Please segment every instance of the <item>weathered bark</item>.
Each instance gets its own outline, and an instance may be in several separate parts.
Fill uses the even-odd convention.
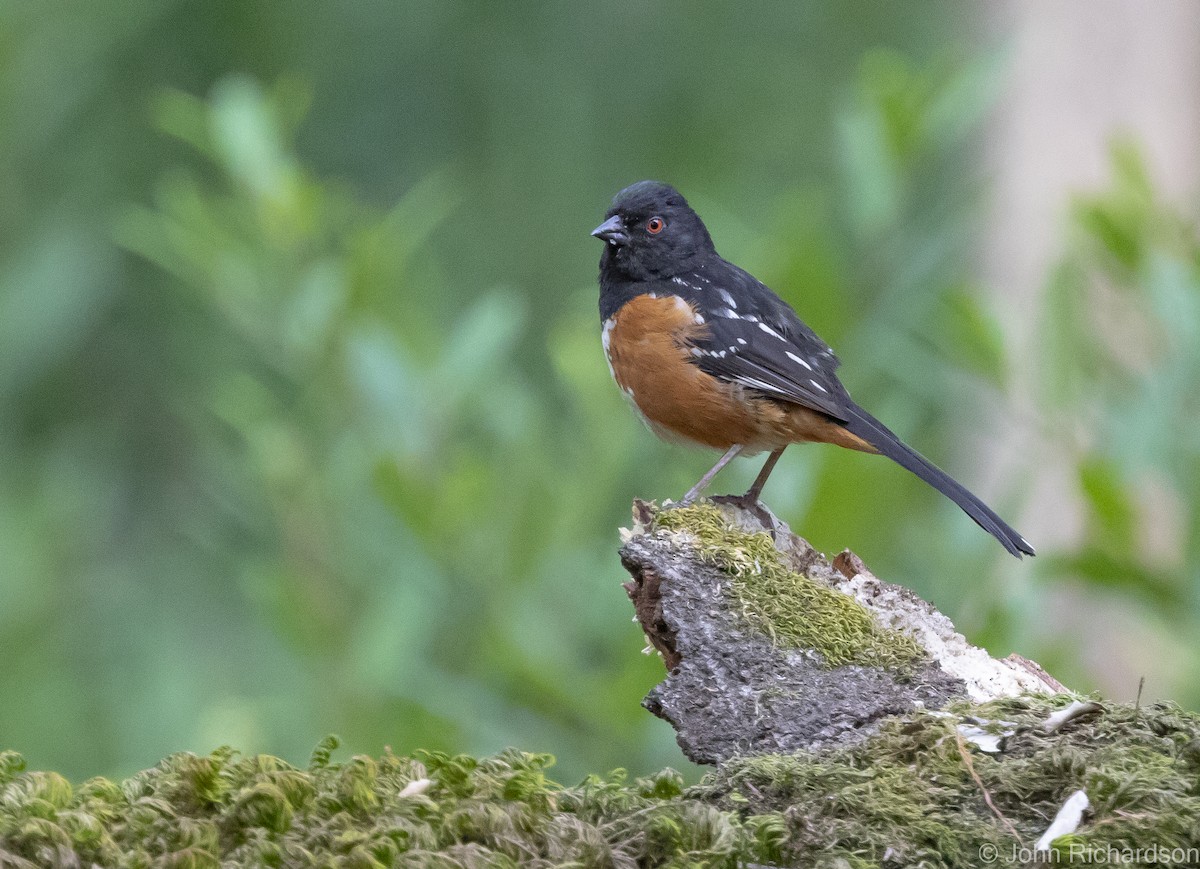
[[[673,671],[649,702],[679,726],[681,743],[692,758],[728,760],[690,789],[672,769],[629,781],[623,769],[564,788],[546,777],[551,756],[508,750],[488,759],[429,752],[330,762],[336,739],[323,740],[305,770],[268,755],[241,756],[226,747],[203,757],[179,753],[121,783],[96,778],[75,787],[54,772],[27,771],[20,755],[0,749],[0,869],[54,866],[531,866],[831,866],[932,867],[1049,864],[1200,865],[1200,717],[1168,704],[1101,704],[1048,693],[1061,687],[1028,661],[993,659],[966,644],[944,617],[907,590],[881,583],[849,552],[828,562],[765,513],[703,506],[659,513],[637,504],[638,522],[623,551],[639,616]],[[930,708],[963,697],[943,712]]]
[[[633,579],[626,587],[649,642],[662,654],[669,676],[642,701],[645,708],[674,725],[681,748],[693,762],[711,764],[744,754],[779,753],[856,744],[875,731],[884,718],[922,709],[939,709],[954,698],[980,702],[1030,693],[1055,693],[1065,689],[1036,664],[1013,655],[1000,661],[966,642],[947,618],[908,589],[880,581],[848,550],[830,562],[760,506],[753,511],[725,504],[657,512],[643,502],[634,503],[635,528],[626,534],[620,557]]]

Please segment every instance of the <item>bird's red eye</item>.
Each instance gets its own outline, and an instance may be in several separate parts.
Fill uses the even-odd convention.
[[[646,230],[651,234],[658,234],[665,228],[666,224],[662,218],[657,216],[649,219],[646,223]]]

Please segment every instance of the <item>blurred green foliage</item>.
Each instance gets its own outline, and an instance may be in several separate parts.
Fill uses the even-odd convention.
[[[557,753],[563,778],[622,765],[640,773],[679,761],[670,731],[637,704],[662,671],[630,621],[615,550],[631,497],[678,497],[712,458],[657,442],[636,423],[610,382],[597,339],[594,226],[616,189],[645,176],[676,182],[707,219],[722,252],[776,287],[846,359],[845,380],[863,404],[970,485],[977,456],[960,445],[1009,402],[1006,340],[967,271],[980,194],[972,156],[976,126],[1005,76],[994,49],[971,42],[972,17],[946,2],[921,8],[803,4],[762,15],[683,4],[225,4],[139,0],[104,6],[75,0],[55,5],[0,3],[0,744],[72,777],[127,774],[173,751],[233,743],[299,760],[319,735],[337,730],[355,751],[494,751],[508,745]],[[1094,418],[1103,437],[1071,445],[1091,516],[1086,546],[1020,567],[1053,583],[1072,576],[1194,635],[1200,608],[1195,510],[1200,494],[1195,431],[1197,261],[1195,233],[1160,205],[1125,148],[1113,192],[1078,204],[1076,244],[1050,284],[1045,401],[1064,437]],[[1000,592],[1017,567],[950,504],[887,463],[818,448],[790,450],[773,477],[766,500],[827,552],[851,545],[882,575],[913,585],[1005,653],[1039,615],[1037,598]],[[1165,492],[1185,542],[1161,569],[1142,560],[1145,480]],[[1113,343],[1087,326],[1097,286],[1135,335]],[[1088,672],[1057,638],[1034,637],[1024,655],[1056,654],[1068,682],[1090,688]],[[1015,517],[1028,479],[1012,478],[994,506]],[[752,461],[726,472],[718,488],[740,492],[757,469]]]
[[[1055,575],[1075,577],[1164,622],[1172,636],[1194,638],[1200,627],[1200,431],[1195,424],[1200,414],[1200,238],[1194,220],[1167,203],[1154,189],[1134,142],[1118,139],[1112,146],[1113,183],[1105,193],[1078,197],[1073,206],[1075,244],[1048,284],[1043,342],[1051,361],[1040,398],[1041,411],[1076,471],[1086,510],[1083,545],[1076,551],[1058,554],[1046,565]],[[1200,658],[1185,640],[1190,654],[1176,664],[1182,677],[1194,686]],[[1191,687],[1185,702],[1200,703],[1200,692]]]

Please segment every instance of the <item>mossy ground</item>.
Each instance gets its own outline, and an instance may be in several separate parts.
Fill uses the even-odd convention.
[[[865,745],[822,756],[763,756],[733,761],[689,793],[755,817],[780,811],[784,820],[783,847],[806,862],[815,854],[838,855],[849,866],[945,866],[1018,865],[1022,846],[1030,851],[1070,793],[1083,788],[1092,804],[1090,815],[1078,832],[1055,841],[1059,865],[1112,865],[1115,854],[1175,853],[1161,862],[1143,857],[1135,865],[1196,865],[1200,856],[1200,717],[1164,703],[1142,708],[1127,705],[1111,706],[1098,715],[1070,723],[1060,733],[1048,734],[1040,727],[1049,712],[1068,698],[1016,698],[952,711],[1008,722],[1014,731],[1000,755],[971,751],[971,763],[983,787],[969,774],[953,720],[930,714],[891,721]],[[985,791],[1003,820],[987,805]]]
[[[1005,700],[957,711],[1008,722],[1016,729],[999,756],[968,749],[982,789],[966,767],[953,718],[925,713],[891,721],[862,745],[823,755],[761,756],[733,761],[691,789],[671,770],[631,781],[621,771],[564,788],[547,778],[550,756],[510,751],[485,759],[439,754],[330,762],[330,743],[319,748],[307,770],[268,756],[241,757],[226,748],[204,757],[180,753],[120,784],[96,778],[76,788],[53,772],[25,772],[19,755],[0,752],[0,867],[141,867],[296,866],[349,867],[671,866],[965,867],[1013,865],[1022,843],[1030,849],[1070,792],[1083,787],[1094,809],[1078,832],[1058,841],[1061,865],[1110,865],[1123,848],[1180,854],[1200,847],[1200,717],[1169,705],[1115,706],[1047,735],[1039,725],[1069,697]],[[989,864],[979,858],[989,847],[997,857]],[[1004,820],[987,807],[984,788]],[[1196,865],[1169,857],[1161,865]]]
[[[683,779],[673,770],[630,781],[621,770],[565,789],[546,778],[553,757],[510,750],[486,759],[430,753],[417,758],[386,754],[378,760],[360,756],[340,764],[330,763],[331,740],[317,749],[308,769],[297,769],[272,756],[241,757],[227,748],[206,756],[178,754],[122,783],[93,778],[76,789],[54,772],[23,772],[23,760],[12,752],[0,753],[0,868],[21,869],[64,866],[143,867],[344,867],[350,869],[399,866],[458,867],[571,866],[730,865],[735,854],[759,854],[749,826],[731,813],[683,796]]]
[[[717,507],[704,502],[692,506],[659,511],[655,516],[653,529],[687,533],[702,559],[730,574],[742,617],[751,630],[766,635],[779,647],[817,649],[830,667],[852,664],[907,670],[926,655],[912,637],[881,627],[868,611],[850,597],[791,570],[782,559],[771,536],[764,532],[750,532],[732,525]]]

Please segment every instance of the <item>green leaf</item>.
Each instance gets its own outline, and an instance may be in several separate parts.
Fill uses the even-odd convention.
[[[1106,549],[1127,550],[1134,545],[1136,513],[1131,496],[1116,466],[1109,460],[1096,456],[1083,459],[1079,468],[1079,479],[1082,492],[1090,509],[1089,514],[1093,524],[1093,532]]]
[[[948,291],[943,298],[938,334],[949,336],[949,354],[959,365],[982,377],[999,389],[1006,385],[1008,368],[1005,353],[1003,334],[997,321],[982,305],[977,295],[966,288],[960,287]]]

